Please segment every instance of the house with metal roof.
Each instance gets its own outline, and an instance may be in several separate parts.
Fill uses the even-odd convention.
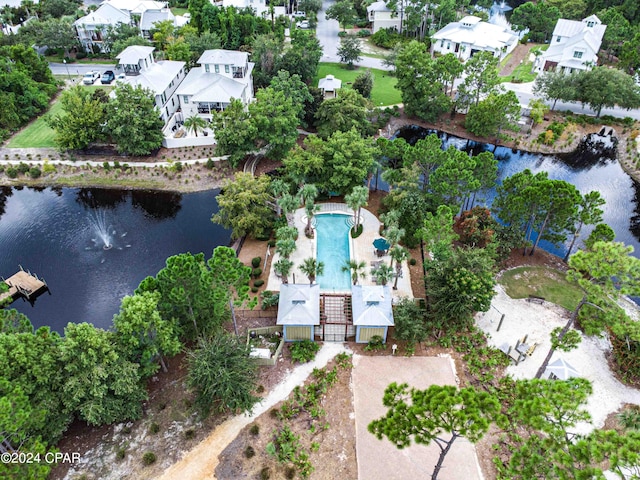
[[[131,24],[131,17],[129,12],[121,10],[114,6],[108,3],[103,3],[98,9],[76,20],[73,25],[75,27],[78,39],[83,47],[90,52],[95,50],[106,51],[103,42],[109,27],[115,28],[120,24]]]
[[[590,69],[597,65],[597,56],[606,28],[595,14],[579,21],[559,19],[554,29],[550,45],[546,52],[536,58],[533,69],[538,72],[547,71],[557,71],[568,73]]]
[[[283,326],[283,336],[286,342],[308,340],[314,341],[314,327],[320,325],[320,288],[319,284],[282,284],[280,288],[277,319],[276,324]]]
[[[180,105],[174,94],[185,77],[185,62],[165,60],[156,62],[153,54],[155,47],[139,46],[129,46],[116,57],[118,61],[116,72],[125,74],[125,78],[117,81],[125,81],[135,87],[139,86],[149,90],[154,94],[155,102],[162,120],[166,124],[178,109]]]
[[[400,30],[400,24],[401,20],[400,16],[393,12],[384,1],[377,1],[367,7],[367,19],[372,25],[372,33],[376,33],[377,31],[382,29],[393,28],[398,31]]]
[[[325,98],[333,98],[337,96],[337,90],[341,89],[342,80],[336,78],[330,74],[325,77],[320,79],[318,83],[318,87],[322,92]]]
[[[444,55],[453,52],[461,61],[465,61],[479,51],[488,51],[501,59],[514,50],[518,43],[519,39],[518,35],[507,26],[488,23],[475,16],[467,16],[457,22],[452,22],[434,34],[432,38],[431,49],[432,54],[436,53]]]
[[[389,286],[380,286],[352,285],[352,306],[353,324],[356,330],[356,343],[367,343],[371,340],[373,336],[380,336],[386,343],[388,328],[394,326],[392,307],[392,296]]]
[[[155,28],[155,24],[166,21],[171,21],[175,27],[177,25],[176,16],[167,8],[163,8],[161,9],[150,9],[146,10],[141,13],[139,25],[141,36],[146,39],[152,39],[151,31]]]

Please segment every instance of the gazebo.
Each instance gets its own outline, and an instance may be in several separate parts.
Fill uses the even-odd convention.
[[[342,81],[334,77],[334,75],[327,75],[327,76],[319,80],[318,87],[322,91],[325,98],[332,98],[337,96],[337,90],[341,88]]]
[[[280,291],[277,320],[276,325],[283,325],[283,336],[286,341],[298,341],[307,339],[313,341],[314,337],[314,327],[320,324],[320,288],[319,284],[310,285],[306,284],[281,284]]]
[[[374,286],[352,285],[352,301],[353,323],[356,328],[356,343],[368,343],[374,335],[378,335],[386,342],[388,327],[394,326],[392,307],[392,296],[389,286]]]
[[[562,357],[558,357],[555,361],[549,364],[545,370],[545,374],[544,377],[553,380],[568,380],[569,378],[578,377],[580,376],[579,372],[572,366],[568,363]]]

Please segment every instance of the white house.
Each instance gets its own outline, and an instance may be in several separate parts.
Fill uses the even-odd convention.
[[[260,16],[266,18],[269,14],[269,0],[210,0],[214,6],[225,7],[235,7],[239,9],[250,8],[254,10],[256,16]],[[275,17],[286,15],[286,8],[282,6],[274,6],[274,13]]]
[[[214,143],[213,132],[209,129],[205,129],[204,134],[197,138],[189,137],[189,132],[184,131],[181,127],[184,120],[194,115],[199,116],[210,122],[215,112],[222,111],[230,104],[232,99],[238,99],[246,106],[253,100],[254,92],[252,73],[255,64],[248,61],[249,56],[247,52],[242,52],[218,49],[205,51],[199,59],[199,67],[191,69],[175,92],[176,102],[180,110],[171,117],[164,128],[165,144],[169,148],[187,145],[205,145]]]
[[[78,19],[74,23],[79,41],[85,49],[91,50],[97,48],[104,52],[103,40],[109,27],[115,28],[120,24],[131,24],[131,17],[129,12],[121,10],[109,3],[103,3],[98,9]]]
[[[168,2],[148,0],[107,0],[102,4],[109,4],[123,11],[127,11],[133,16],[139,16],[147,10],[160,10],[168,7]]]
[[[150,9],[146,10],[141,13],[139,26],[142,38],[151,39],[151,30],[154,28],[155,24],[165,21],[171,21],[175,27],[177,24],[176,16],[171,12],[169,8],[164,8],[160,9]]]
[[[139,86],[151,90],[155,97],[155,103],[158,108],[161,117],[165,125],[178,109],[180,105],[174,94],[185,77],[185,62],[164,60],[156,62],[153,56],[154,47],[140,46],[129,46],[118,55],[117,73],[124,73],[126,76],[124,80],[133,86]]]
[[[534,69],[538,72],[552,70],[556,70],[566,73],[570,73],[580,70],[588,70],[597,64],[597,56],[606,28],[595,14],[579,21],[559,19],[554,29],[551,41],[548,50],[536,58]]]
[[[337,90],[341,89],[342,80],[335,78],[334,75],[327,75],[327,76],[319,80],[318,87],[322,92],[325,98],[333,98],[337,96]]]
[[[367,18],[372,24],[372,33],[376,33],[378,30],[390,28],[394,28],[399,31],[400,29],[400,17],[394,13],[388,7],[384,1],[377,1],[367,7]]]
[[[519,39],[517,34],[505,26],[491,24],[483,21],[479,17],[471,16],[466,16],[458,22],[452,22],[434,34],[432,40],[431,52],[443,54],[454,53],[460,60],[465,61],[479,51],[488,51],[501,59],[515,49]]]
[[[352,298],[353,324],[356,328],[356,343],[366,343],[370,341],[374,335],[380,336],[386,343],[388,328],[394,326],[392,307],[392,296],[389,286],[370,286],[352,285]]]
[[[282,284],[280,287],[280,293],[276,325],[283,325],[283,336],[286,341],[294,341],[309,340],[313,341],[314,337],[314,327],[320,325],[320,286],[317,284],[312,285],[304,284]]]

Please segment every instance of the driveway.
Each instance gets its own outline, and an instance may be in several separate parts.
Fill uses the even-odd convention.
[[[381,356],[373,357],[354,355],[353,385],[356,422],[356,449],[359,480],[386,480],[429,479],[441,450],[433,443],[427,446],[414,444],[400,451],[388,439],[379,440],[367,431],[367,425],[373,420],[384,416],[387,410],[382,403],[384,389],[392,382],[405,382],[414,387],[424,389],[433,384],[446,385],[456,385],[456,379],[452,359],[448,357],[403,357]],[[462,437],[456,441],[446,457],[438,478],[442,480],[479,480],[483,479],[478,462],[474,445]]]

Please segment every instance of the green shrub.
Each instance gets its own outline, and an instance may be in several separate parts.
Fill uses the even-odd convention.
[[[149,430],[151,432],[149,433],[156,434],[160,431],[160,427],[158,423],[155,422],[151,423]]]
[[[184,434],[185,438],[189,440],[195,438],[195,430],[193,429],[189,429],[184,432]]]
[[[384,339],[379,335],[373,335],[367,345],[364,349],[366,351],[376,351],[387,348],[386,347],[384,343]]]
[[[279,292],[267,291],[262,292],[262,304],[261,308],[264,310],[269,307],[278,305],[279,299]]]
[[[358,31],[357,36],[362,38],[371,36],[371,34],[370,30],[366,29],[365,29]]]
[[[33,179],[35,179],[39,178],[42,174],[41,170],[39,168],[35,167],[34,167],[29,170],[29,176]]]
[[[257,268],[260,266],[261,262],[261,257],[255,257],[251,260],[251,264],[253,268]]]
[[[122,460],[125,458],[126,454],[126,450],[123,446],[116,451],[116,459],[118,460]]]
[[[349,34],[345,31],[340,31],[338,34],[339,37],[342,38],[347,36]]]
[[[352,228],[350,231],[352,239],[353,238],[357,238],[362,234],[363,230],[363,225],[361,224],[359,224],[357,228],[357,229]]]
[[[257,436],[259,433],[259,427],[257,424],[253,424],[250,428],[249,431],[251,435]]]
[[[254,293],[258,293],[259,289],[258,287],[254,286],[251,287],[251,292]]]
[[[25,174],[29,171],[30,168],[29,165],[23,162],[20,162],[20,163],[17,168],[17,169],[20,173]]]
[[[260,277],[262,273],[262,269],[260,268],[254,268],[252,271],[252,275],[255,279],[256,278]]]
[[[0,173],[2,173],[6,170],[5,169],[4,165],[0,165]]]
[[[9,178],[13,179],[17,178],[18,174],[19,174],[18,170],[14,167],[9,167],[6,169],[6,173]]]
[[[409,259],[409,263],[411,266],[415,266],[417,263],[417,262],[415,258],[411,258]]]
[[[359,28],[363,28],[368,27],[370,22],[369,21],[367,18],[358,18],[355,22],[355,26],[356,26]]]
[[[156,462],[157,458],[154,452],[147,452],[143,455],[142,459],[143,463],[148,466]]]
[[[267,467],[265,467],[261,469],[260,474],[260,479],[263,480],[269,480],[270,478],[270,469]]]
[[[270,239],[269,241],[268,239],[267,245],[272,248],[275,247],[276,243],[276,240],[272,239]]]
[[[255,279],[253,285],[256,287],[260,287],[265,284],[264,280],[260,279],[257,279],[256,281]]]
[[[320,348],[318,344],[310,340],[306,339],[301,341],[295,342],[290,345],[291,356],[293,360],[301,363],[305,363],[310,361],[314,359],[316,354]]]
[[[210,170],[212,170],[215,166],[215,162],[210,158],[209,157],[206,163],[206,168]]]

